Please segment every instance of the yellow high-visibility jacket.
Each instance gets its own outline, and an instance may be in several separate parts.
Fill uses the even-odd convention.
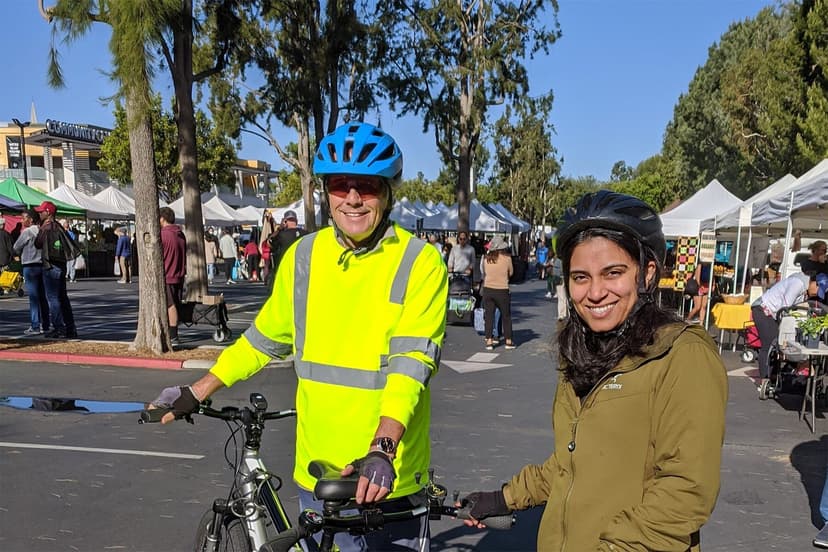
[[[276,275],[272,294],[244,335],[222,353],[211,372],[228,386],[257,372],[270,360],[293,354],[298,383],[296,400],[297,420],[295,479],[298,485],[311,491],[316,481],[306,470],[310,460],[324,459],[342,467],[367,453],[382,415],[398,421],[406,427],[393,464],[398,476],[392,496],[405,496],[419,490],[414,473],[420,473],[425,481],[430,460],[430,400],[428,382],[438,368],[445,327],[448,276],[439,252],[397,225],[391,225],[373,250],[358,254],[340,244],[331,227],[301,238],[287,250]]]

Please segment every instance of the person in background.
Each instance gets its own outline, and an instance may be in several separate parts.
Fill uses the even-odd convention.
[[[75,259],[67,259],[66,264],[67,267],[66,272],[67,272],[66,276],[68,281],[75,284],[76,280]],[[61,219],[59,222],[66,232],[69,237],[74,241],[77,242],[77,236],[70,226],[68,219]]]
[[[204,232],[205,259],[208,281],[208,285],[212,285],[216,272],[216,261],[220,254],[217,242],[215,237],[212,233],[212,230],[208,228]]]
[[[781,309],[794,306],[807,300],[809,296],[814,296],[818,294],[819,289],[816,275],[810,275],[800,272],[792,274],[775,284],[770,288],[751,305],[752,318],[758,332],[761,343],[758,353],[758,360],[760,380],[758,390],[760,400],[764,400],[772,396],[769,391],[770,379],[769,353],[772,345],[776,340],[779,333],[779,325],[777,317]]]
[[[525,466],[499,490],[472,493],[463,500],[473,518],[464,523],[482,527],[486,518],[539,506],[544,507],[535,549],[541,551],[699,551],[699,532],[713,511],[719,493],[728,377],[714,342],[701,326],[684,324],[671,312],[658,306],[654,298],[666,247],[660,218],[649,205],[631,196],[603,190],[587,194],[565,212],[557,226],[555,250],[561,259],[571,312],[558,334],[559,376],[553,405],[554,451],[543,464]]]
[[[50,325],[49,308],[45,293],[42,275],[43,267],[41,250],[35,246],[34,242],[39,232],[39,216],[35,211],[27,209],[21,213],[21,221],[23,229],[13,245],[14,254],[19,256],[22,265],[25,290],[29,300],[30,318],[30,326],[23,333],[27,335],[39,335],[49,331]]]
[[[488,351],[494,349],[493,330],[495,319],[495,309],[500,310],[503,335],[505,339],[505,349],[510,350],[516,348],[512,339],[512,324],[509,285],[509,279],[513,273],[512,261],[509,252],[509,246],[501,236],[495,236],[490,242],[482,267],[483,271],[482,295],[484,304],[485,336],[485,346]]]
[[[549,253],[549,250],[544,240],[539,240],[537,243],[535,252],[536,260],[536,268],[539,280],[546,280],[546,264]]]
[[[268,240],[271,250],[270,254],[271,258],[271,279],[268,283],[268,287],[272,287],[273,280],[272,277],[277,271],[283,256],[291,245],[308,232],[298,226],[298,218],[296,212],[292,210],[288,210],[284,212],[280,227],[270,236]]]
[[[260,258],[260,252],[256,242],[252,239],[246,243],[244,247],[244,256],[250,281],[254,282],[258,281],[258,273]]]
[[[435,233],[429,233],[427,236],[428,243],[435,247],[442,255],[443,248],[442,244],[439,240],[439,236]]]
[[[13,260],[13,248],[14,244],[10,234],[5,228],[6,220],[0,213],[0,272]]]
[[[816,273],[828,274],[828,263],[826,263],[826,255],[828,252],[828,246],[824,240],[818,240],[811,243],[808,247],[811,252],[811,255],[800,263],[800,268],[803,273],[809,273],[818,274]]]
[[[296,397],[297,421],[294,478],[299,488],[300,510],[322,508],[312,493],[316,480],[306,469],[311,459],[324,459],[343,468],[342,475],[359,474],[355,501],[386,510],[409,508],[427,499],[419,476],[426,475],[430,460],[430,381],[437,370],[445,329],[448,283],[440,253],[389,219],[394,189],[402,174],[402,155],[395,141],[380,128],[364,123],[350,121],[319,141],[313,172],[321,178],[333,225],[300,239],[283,255],[271,295],[249,329],[221,354],[212,370],[191,386],[166,388],[153,404],[174,409],[163,418],[164,423],[198,409],[198,403],[222,388],[254,375],[274,357],[293,355],[298,382]],[[342,552],[373,550],[429,550],[428,516],[420,516],[365,535],[336,534],[335,543]],[[371,322],[366,324],[366,313],[371,313]]]
[[[554,300],[557,296],[558,287],[563,283],[562,272],[562,266],[559,258],[554,253],[550,251],[545,265],[545,269],[547,285],[547,292],[545,298]]]
[[[822,528],[815,537],[813,541],[813,545],[819,548],[828,548],[828,466],[826,466],[826,477],[822,492],[819,509],[820,514],[824,524]]]
[[[693,297],[693,305],[691,309],[687,314],[686,321],[690,323],[700,323],[702,319],[706,316],[706,311],[710,289],[710,279],[713,262],[699,262],[695,268],[693,278],[696,282],[698,286],[698,292]]]
[[[115,231],[118,238],[115,249],[115,256],[118,262],[121,274],[120,279],[116,282],[122,284],[131,283],[131,261],[132,249],[127,229],[124,227],[120,227]]]
[[[74,316],[68,296],[66,282],[66,252],[63,244],[59,238],[60,234],[65,232],[63,228],[54,218],[56,211],[56,205],[49,201],[44,201],[34,210],[40,214],[41,222],[38,234],[34,242],[35,246],[41,249],[41,257],[43,265],[43,271],[42,275],[45,293],[49,306],[51,330],[42,335],[52,338],[77,338],[77,333]]]
[[[459,231],[457,237],[457,242],[456,246],[452,247],[447,260],[448,273],[460,273],[472,277],[475,260],[475,249],[469,244],[468,233],[464,231]]]
[[[222,235],[219,241],[219,246],[220,254],[224,261],[224,268],[227,280],[225,284],[233,284],[237,283],[233,279],[232,272],[236,262],[238,253],[236,243],[232,235],[229,227],[225,227],[223,231]]]
[[[179,341],[178,334],[178,312],[182,299],[183,285],[186,272],[186,239],[180,227],[175,224],[175,213],[170,207],[162,207],[159,211],[160,232],[165,280],[165,289],[166,301],[170,331],[170,340],[172,345],[177,345]]]

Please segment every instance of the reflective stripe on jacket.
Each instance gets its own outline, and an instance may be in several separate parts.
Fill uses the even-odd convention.
[[[553,417],[555,452],[543,465],[528,465],[503,488],[507,503],[516,510],[546,504],[538,535],[537,550],[560,552],[650,550],[685,552],[699,549],[698,532],[712,512],[718,494],[727,397],[727,375],[714,343],[701,326],[675,323],[662,328],[643,358],[625,358],[595,386],[583,402],[561,375],[554,402]]]
[[[426,474],[430,459],[429,425],[430,411],[429,379],[436,372],[444,336],[447,295],[446,270],[439,253],[394,224],[373,251],[357,256],[339,244],[331,227],[301,238],[287,250],[276,276],[272,294],[243,337],[224,351],[211,371],[227,386],[254,374],[272,358],[293,354],[298,381],[296,402],[297,424],[295,479],[301,487],[311,490],[316,480],[306,472],[309,461],[320,458],[342,466],[366,454],[382,415],[392,418],[406,426],[394,463],[398,475],[394,496],[405,496],[418,490],[414,473]]]

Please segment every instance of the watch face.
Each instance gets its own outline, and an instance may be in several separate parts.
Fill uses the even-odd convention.
[[[396,445],[393,439],[389,437],[383,437],[378,439],[377,440],[376,445],[384,452],[390,454],[395,452]]]

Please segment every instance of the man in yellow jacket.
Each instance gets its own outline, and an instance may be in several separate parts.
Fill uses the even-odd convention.
[[[322,509],[311,497],[315,479],[307,471],[311,460],[325,460],[344,468],[345,475],[359,469],[357,503],[404,501],[422,491],[415,474],[426,475],[430,460],[430,407],[429,380],[437,370],[444,336],[447,295],[446,269],[439,252],[389,220],[392,203],[392,186],[402,174],[402,155],[394,139],[375,126],[359,122],[344,124],[320,142],[314,165],[314,173],[321,176],[334,225],[301,238],[286,251],[276,275],[272,294],[244,336],[223,352],[210,372],[190,387],[166,388],[154,404],[173,408],[165,422],[197,410],[198,403],[219,389],[255,374],[272,359],[293,355],[298,382],[296,401],[297,425],[295,479],[300,488],[300,507]],[[423,517],[404,523],[394,523],[392,528],[360,537],[339,533],[335,539],[341,550],[396,549],[428,549],[428,521]]]

